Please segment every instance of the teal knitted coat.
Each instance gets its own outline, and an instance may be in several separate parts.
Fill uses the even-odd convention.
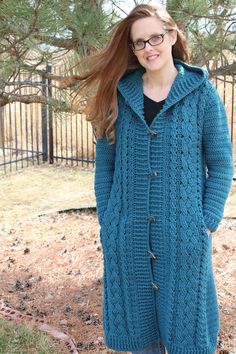
[[[118,351],[130,351],[141,350],[152,343],[162,340],[169,354],[213,354],[216,348],[219,329],[219,316],[218,301],[212,265],[212,237],[223,216],[224,206],[231,187],[233,172],[232,148],[225,109],[213,85],[209,80],[207,71],[199,67],[186,64],[178,59],[174,61],[178,72],[164,105],[149,127],[144,118],[142,76],[144,69],[140,68],[127,72],[118,84],[118,101],[119,113],[115,124],[116,130],[116,144],[109,144],[106,136],[96,141],[96,152],[94,185],[103,254],[104,271],[103,276],[103,321],[104,337],[106,346]],[[211,229],[210,237],[205,228]]]

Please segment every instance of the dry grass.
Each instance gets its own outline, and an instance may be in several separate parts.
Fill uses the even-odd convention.
[[[76,167],[72,168],[66,167],[58,167],[46,164],[46,165],[37,166],[23,169],[0,178],[1,183],[0,196],[0,218],[2,223],[25,220],[37,215],[61,210],[86,206],[95,206],[95,199],[93,185],[94,174],[93,169],[80,169]]]

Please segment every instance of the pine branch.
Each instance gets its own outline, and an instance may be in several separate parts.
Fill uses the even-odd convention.
[[[38,40],[42,43],[54,46],[55,47],[57,47],[67,49],[76,49],[81,43],[76,39],[68,38],[68,39],[45,36],[36,34],[35,33],[34,38]]]
[[[51,98],[46,97],[37,95],[20,95],[16,94],[12,95],[5,92],[1,92],[3,93],[0,93],[0,107],[2,107],[8,104],[15,102],[19,102],[27,104],[35,103],[46,104],[44,105],[49,105],[58,111],[70,112],[72,108],[68,106],[66,102],[62,102],[58,100]]]
[[[42,78],[47,79],[53,80],[56,81],[62,81],[66,78],[65,77],[57,75],[50,73],[49,73],[45,70],[36,69],[36,67],[27,65],[25,65],[21,67],[29,72],[29,73],[34,74],[32,73],[40,75]]]

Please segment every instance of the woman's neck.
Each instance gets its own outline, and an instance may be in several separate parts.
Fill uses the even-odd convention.
[[[174,80],[178,73],[178,71],[175,67],[174,64],[171,68],[167,68],[162,70],[163,71],[157,71],[153,72],[147,71],[143,74],[143,82],[144,88],[145,86],[147,90],[158,89],[163,89],[168,87],[171,86]]]
[[[162,100],[166,99],[171,89],[173,83],[178,73],[178,71],[173,64],[170,69],[168,66],[168,70],[164,70],[156,72],[152,72],[146,71],[143,75],[143,93],[148,97],[153,100],[158,102]]]

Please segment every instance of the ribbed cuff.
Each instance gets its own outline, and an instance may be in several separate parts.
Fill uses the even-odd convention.
[[[204,214],[204,220],[206,227],[210,229],[211,232],[215,232],[218,227],[221,220],[216,219],[212,217],[212,216],[208,214]]]

